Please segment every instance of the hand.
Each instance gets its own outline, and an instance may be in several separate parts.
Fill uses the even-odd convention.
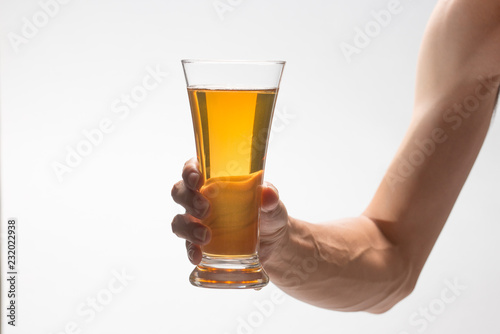
[[[186,246],[189,259],[195,265],[201,261],[202,254],[200,246],[209,243],[211,236],[210,228],[203,224],[201,220],[208,215],[210,208],[210,203],[199,191],[203,184],[203,179],[199,169],[198,161],[193,157],[184,164],[182,175],[182,180],[178,182],[173,186],[171,194],[175,202],[183,206],[186,210],[186,214],[180,214],[175,216],[172,222],[172,230],[177,236],[186,240]],[[259,255],[260,259],[263,264],[268,260],[280,244],[286,234],[289,218],[285,206],[279,199],[279,195],[277,190],[272,184],[264,182],[262,189],[262,197],[260,221],[260,244]]]

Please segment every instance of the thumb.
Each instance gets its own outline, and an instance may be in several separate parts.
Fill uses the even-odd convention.
[[[260,219],[261,223],[261,232],[262,236],[271,235],[286,225],[288,220],[288,214],[284,204],[279,200],[279,194],[277,189],[271,183],[265,182],[263,183],[262,190],[261,215]]]

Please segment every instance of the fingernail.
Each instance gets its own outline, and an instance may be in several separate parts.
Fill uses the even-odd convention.
[[[279,197],[279,192],[277,188],[272,184],[268,184],[268,185],[272,190],[273,188],[273,190]]]
[[[197,173],[191,173],[188,177],[188,181],[190,185],[194,188],[196,188],[197,185],[200,177],[201,176]]]
[[[193,234],[200,242],[204,242],[206,238],[207,232],[206,228],[202,227],[198,227],[194,229]]]

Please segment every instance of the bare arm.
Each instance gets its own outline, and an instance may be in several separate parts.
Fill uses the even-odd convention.
[[[412,121],[396,155],[370,204],[362,215],[325,224],[312,224],[289,217],[276,189],[269,184],[265,184],[262,190],[261,241],[259,254],[272,281],[287,293],[301,300],[331,310],[385,312],[412,291],[424,264],[444,225],[479,152],[489,127],[500,84],[500,0],[440,0],[429,22],[421,48]],[[172,223],[173,232],[185,239],[189,257],[193,264],[199,263],[202,256],[200,246],[210,241],[210,229],[201,222],[208,211],[209,201],[201,196],[199,190],[203,183],[196,160],[192,158],[183,168],[183,180],[174,185],[172,192],[173,199],[186,208],[186,213],[175,217]]]
[[[317,306],[335,310],[381,312],[386,311],[412,291],[424,264],[444,225],[479,152],[489,127],[500,83],[500,0],[481,0],[472,2],[464,0],[449,0],[439,2],[430,20],[420,52],[414,110],[411,123],[398,151],[368,208],[361,216],[325,224],[315,225],[289,218],[286,226],[278,231],[282,238],[265,263],[265,267],[274,283],[292,296]]]

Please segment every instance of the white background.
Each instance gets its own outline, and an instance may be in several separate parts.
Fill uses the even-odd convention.
[[[260,292],[207,290],[192,287],[187,280],[192,268],[185,254],[184,242],[171,233],[170,221],[181,209],[171,200],[170,189],[179,178],[184,161],[195,155],[194,137],[180,60],[184,58],[277,59],[287,60],[276,110],[275,126],[268,152],[266,179],[276,185],[291,215],[314,223],[359,214],[370,201],[409,123],[412,107],[417,55],[423,32],[435,1],[401,0],[401,11],[349,62],[339,49],[342,42],[353,44],[355,31],[373,20],[371,12],[387,8],[389,0],[359,1],[230,1],[231,9],[219,15],[213,4],[228,4],[227,0],[174,1],[170,0],[72,0],[60,5],[53,17],[15,49],[9,39],[15,34],[22,36],[22,27],[42,10],[38,0],[0,0],[0,67],[2,232],[10,216],[19,220],[19,244],[18,327],[7,326],[4,314],[1,320],[4,333],[43,334],[65,333],[65,326],[74,322],[78,329],[67,333],[115,334],[200,333],[379,333],[383,334],[446,333],[498,333],[498,301],[500,297],[498,258],[500,252],[498,215],[500,176],[500,126],[494,123],[479,157],[412,295],[384,315],[333,312],[315,308],[287,296],[263,312],[253,302],[269,304],[277,288],[271,284]],[[103,119],[109,119],[114,126],[82,161],[59,181],[53,168],[54,162],[64,163],[68,151],[86,139],[81,131],[97,128]],[[113,113],[113,103],[136,88],[148,74],[147,67],[169,73],[127,116]],[[93,319],[76,311],[88,298],[100,297],[107,302]],[[133,277],[121,291],[113,294],[106,291],[117,270]],[[449,304],[440,300],[448,279],[466,287]],[[427,320],[418,313],[431,306],[436,314]],[[2,285],[5,278],[5,251],[2,247]]]

